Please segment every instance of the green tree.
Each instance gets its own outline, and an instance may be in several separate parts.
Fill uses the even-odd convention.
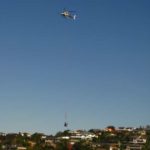
[[[143,150],[150,150],[150,131],[147,131],[146,133],[147,139],[146,143],[143,148]]]
[[[74,150],[93,150],[91,144],[85,142],[85,141],[82,141],[75,143],[72,148]]]
[[[55,137],[56,136],[57,137],[66,136],[70,136],[71,135],[70,130],[64,130],[66,131],[56,133]]]
[[[55,148],[54,147],[49,145],[45,145],[43,148],[43,150],[55,150]]]
[[[56,150],[68,150],[68,146],[69,144],[68,140],[61,140],[58,144],[57,142]]]

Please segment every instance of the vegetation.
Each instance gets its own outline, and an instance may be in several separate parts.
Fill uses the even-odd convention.
[[[98,150],[98,148],[102,148],[106,150],[110,148],[111,145],[115,146],[121,150],[127,149],[126,148],[126,146],[131,144],[133,141],[133,139],[140,138],[142,138],[146,140],[146,144],[145,142],[141,143],[141,146],[144,148],[141,150],[146,150],[150,149],[150,130],[148,130],[141,128],[131,131],[123,130],[125,131],[116,131],[112,126],[110,127],[114,130],[96,130],[92,129],[87,132],[92,135],[96,135],[92,138],[83,139],[81,138],[77,138],[73,139],[72,134],[74,137],[77,132],[73,133],[68,130],[67,130],[63,132],[59,132],[54,136],[46,136],[43,134],[39,133],[35,133],[29,136],[27,133],[21,134],[23,133],[15,134],[0,135],[0,150],[17,150],[18,147],[21,147],[26,150]],[[79,131],[78,135],[86,134],[88,133],[85,131]]]
[[[150,150],[150,131],[148,131],[146,132],[147,138],[147,139],[146,143],[143,148],[143,150]]]
[[[91,144],[90,144],[85,141],[82,141],[75,143],[72,148],[72,150],[92,150]]]

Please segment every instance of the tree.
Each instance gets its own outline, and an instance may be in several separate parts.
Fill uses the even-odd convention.
[[[150,148],[150,132],[149,129],[146,133],[147,139],[146,143],[143,148],[142,150],[149,150]]]
[[[61,140],[58,144],[57,142],[56,150],[68,150],[68,146],[69,144],[68,140]]]
[[[72,148],[74,150],[92,150],[92,146],[88,143],[84,142],[86,141],[81,141],[76,143],[75,143]]]
[[[64,132],[60,132],[56,133],[55,137],[56,135],[56,137],[69,136],[71,135],[70,130],[66,130]]]

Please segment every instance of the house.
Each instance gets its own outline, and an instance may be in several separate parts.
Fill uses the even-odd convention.
[[[140,137],[137,137],[133,139],[133,143],[141,144],[145,144],[146,142],[146,138],[143,138],[139,136]]]
[[[140,145],[128,145],[125,150],[142,150],[142,146]]]
[[[17,150],[27,150],[27,148],[25,147],[17,147]]]
[[[109,126],[105,128],[105,131],[110,132],[115,132],[116,130],[114,126]]]

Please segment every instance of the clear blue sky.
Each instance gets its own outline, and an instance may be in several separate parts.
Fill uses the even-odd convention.
[[[103,128],[109,125],[120,126],[137,126],[150,124],[150,42],[150,0],[58,0],[1,0],[0,3],[0,131],[5,132],[17,132],[22,131],[52,133],[64,130],[63,125],[66,111],[68,115],[69,129],[80,129]],[[67,8],[71,10],[76,10],[78,17],[76,21],[68,20],[59,15],[63,8]]]

